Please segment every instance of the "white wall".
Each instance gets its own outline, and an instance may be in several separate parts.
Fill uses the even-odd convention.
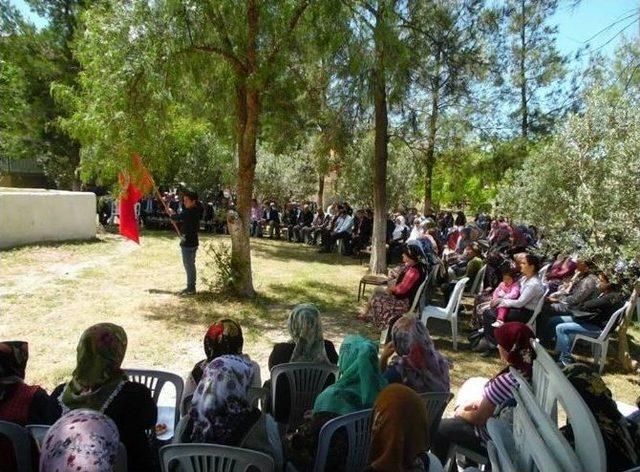
[[[55,190],[0,188],[0,248],[5,248],[32,243],[50,241],[83,240],[95,238],[96,234],[96,199],[95,194],[88,192],[75,192]]]

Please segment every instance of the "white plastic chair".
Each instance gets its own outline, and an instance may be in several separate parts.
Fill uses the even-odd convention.
[[[0,421],[0,436],[6,437],[10,443],[14,453],[16,472],[31,472],[32,468],[32,463],[31,459],[32,455],[31,450],[31,442],[30,435],[26,428],[10,422]]]
[[[344,470],[357,472],[364,469],[368,464],[368,459],[371,439],[372,409],[367,409],[338,417],[327,422],[322,428],[319,435],[318,446],[313,471],[316,472],[324,472],[326,467],[327,458],[330,451],[331,440],[336,432],[342,427],[346,430],[348,445],[348,453],[345,459],[345,465]]]
[[[529,384],[518,372],[512,369],[512,375],[518,380],[519,388],[514,391],[514,397],[517,403],[514,412],[513,435],[517,453],[513,455],[517,469],[530,468],[530,464],[535,464],[538,469],[544,471],[571,471],[578,472],[582,470],[580,461],[568,442],[560,432],[557,421],[544,411]]]
[[[480,292],[482,284],[487,267],[485,263],[477,273],[472,284],[472,285],[468,291],[465,291],[465,295],[474,296]]]
[[[290,401],[289,416],[287,424],[285,425],[287,429],[298,426],[303,420],[304,413],[312,408],[316,398],[320,392],[324,389],[327,381],[332,374],[337,379],[338,369],[336,365],[320,363],[311,363],[301,362],[299,363],[287,363],[274,366],[271,370],[271,405],[275,409],[277,394],[277,388],[279,377],[283,375],[287,378],[290,390]]]
[[[175,389],[174,429],[180,418],[180,403],[184,388],[184,381],[179,375],[169,372],[154,370],[132,369],[123,369],[130,381],[142,384],[149,388],[153,399],[157,406],[162,389],[167,382],[173,384]]]
[[[507,462],[503,464],[497,448],[495,443],[490,439],[486,444],[489,460],[491,467],[492,472],[517,472],[511,463],[509,457],[506,458]]]
[[[438,427],[443,414],[448,404],[453,397],[452,392],[429,392],[418,394],[424,402],[427,409],[428,427],[432,437]]]
[[[429,457],[429,467],[428,472],[444,472],[444,469],[442,464],[438,458],[433,454],[431,452],[427,452],[427,453]]]
[[[178,463],[181,472],[244,472],[253,467],[260,472],[272,472],[275,468],[273,459],[266,454],[256,451],[228,446],[196,443],[197,444],[173,444],[164,446],[160,450],[160,459],[163,472],[170,472],[172,463]]]
[[[267,398],[268,393],[269,393],[267,389],[260,387],[250,387],[248,394],[248,402],[254,407],[258,408],[263,409]]]
[[[464,277],[457,281],[448,303],[445,308],[429,305],[422,310],[421,320],[427,327],[427,322],[429,318],[435,318],[450,321],[452,332],[453,349],[457,351],[457,334],[458,330],[457,323],[457,316],[465,285],[469,279],[468,277]]]
[[[551,418],[553,424],[557,424],[557,404],[560,403],[573,429],[575,446],[573,448],[583,470],[606,470],[606,456],[602,436],[598,426],[588,406],[566,378],[555,362],[537,340],[532,340],[532,345],[536,353],[536,359],[534,360],[532,384],[535,397],[545,414]],[[553,443],[548,446],[553,447]]]
[[[536,330],[536,322],[537,318],[541,311],[545,300],[549,293],[549,289],[547,289],[538,301],[536,305],[533,313],[527,324],[532,330],[535,334]]]
[[[591,344],[591,349],[595,364],[598,365],[599,373],[602,374],[606,361],[610,334],[618,325],[618,320],[625,315],[629,307],[629,302],[625,302],[624,306],[614,312],[605,326],[597,338],[594,338],[585,334],[576,334],[572,344],[571,351],[572,353],[577,342],[581,340]]]

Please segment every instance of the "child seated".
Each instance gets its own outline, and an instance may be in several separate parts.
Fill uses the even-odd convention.
[[[503,280],[494,291],[492,297],[494,299],[518,299],[520,295],[520,285],[517,279],[517,272],[515,268],[508,267],[504,270],[502,278]],[[496,308],[497,320],[491,325],[494,327],[499,327],[503,325],[509,312],[509,307],[500,306]]]

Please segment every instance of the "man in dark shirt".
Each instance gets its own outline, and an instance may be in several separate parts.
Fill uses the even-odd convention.
[[[181,248],[183,264],[186,272],[187,280],[187,287],[178,294],[182,295],[187,295],[194,294],[196,290],[196,268],[195,264],[196,254],[199,245],[198,234],[202,212],[202,208],[199,204],[198,199],[198,195],[195,191],[189,190],[185,190],[183,194],[183,208],[181,212],[177,213],[170,208],[170,214],[171,218],[182,223],[181,227],[182,233],[180,244]]]
[[[314,216],[308,204],[305,204],[297,219],[297,224],[293,228],[293,234],[295,242],[303,242],[303,235],[306,228],[311,228],[313,222]]]

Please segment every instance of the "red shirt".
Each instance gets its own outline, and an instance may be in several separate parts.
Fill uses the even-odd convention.
[[[395,295],[401,298],[406,296],[413,290],[420,279],[420,273],[418,269],[414,266],[409,266],[406,270],[403,275],[399,284],[395,286],[390,291]]]

